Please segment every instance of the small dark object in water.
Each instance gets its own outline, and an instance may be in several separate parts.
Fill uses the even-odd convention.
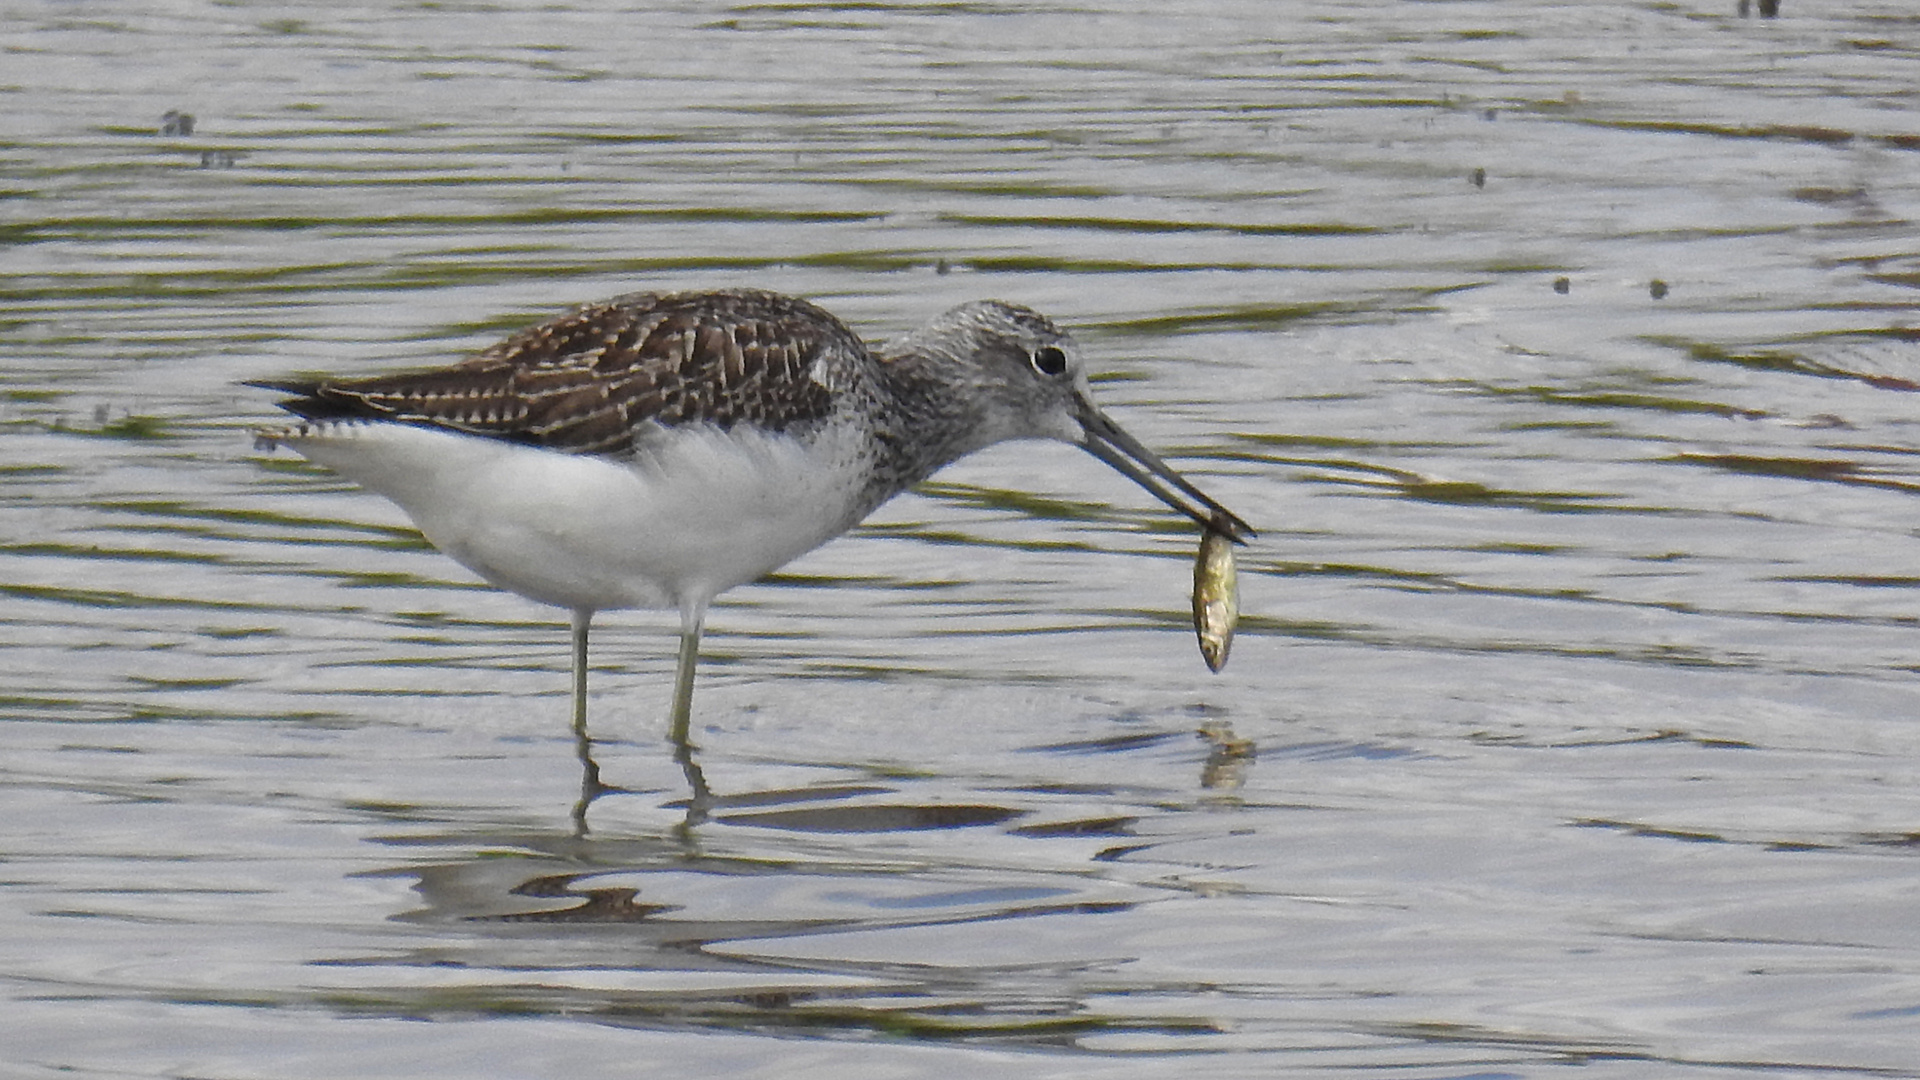
[[[163,114],[160,134],[172,136],[185,136],[193,134],[195,123],[194,115],[174,110],[170,110]]]
[[[1470,175],[1470,182],[1477,188],[1484,188],[1486,183],[1486,170],[1483,168],[1475,168]]]
[[[1774,18],[1778,15],[1779,0],[1758,0],[1758,10],[1761,17],[1766,18]]]
[[[222,150],[206,150],[201,153],[200,162],[200,168],[231,168],[235,164],[236,156],[232,151]]]
[[[1661,279],[1654,279],[1650,282],[1649,291],[1650,295],[1653,299],[1658,300],[1664,299],[1668,295],[1669,287],[1667,283]]]
[[[1570,291],[1570,287],[1571,283],[1569,278],[1565,276],[1555,277],[1552,286],[1555,293],[1562,295],[1567,295]]]

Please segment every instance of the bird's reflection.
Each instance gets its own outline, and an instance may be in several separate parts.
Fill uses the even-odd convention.
[[[576,756],[581,766],[580,794],[570,813],[574,838],[584,838],[589,834],[588,813],[594,802],[606,794],[627,793],[627,789],[603,783],[599,766],[593,755],[593,739],[586,725],[584,714],[576,713],[573,729]],[[682,842],[691,843],[693,829],[708,819],[712,802],[711,790],[695,757],[697,748],[683,732],[676,730],[673,737],[673,758],[680,766],[690,789],[683,820],[675,829]]]
[[[833,809],[785,810],[737,815],[739,822],[838,831],[868,831],[883,821],[920,829],[987,824],[1023,815],[1021,811],[995,806],[866,806]],[[1228,794],[1240,788],[1256,756],[1255,742],[1238,736],[1227,721],[1208,721],[1195,732],[1209,747],[1198,778],[1201,789]],[[673,758],[680,767],[689,789],[681,821],[672,828],[672,836],[689,851],[695,848],[694,829],[709,822],[717,801],[697,759],[698,747],[682,734],[673,738]],[[636,792],[601,781],[601,770],[593,755],[594,741],[582,718],[573,727],[576,757],[581,767],[580,793],[570,812],[573,838],[584,839],[591,833],[587,815],[601,796]],[[724,800],[727,805],[783,801],[778,794],[804,802],[874,794],[885,789],[854,786],[732,797]]]
[[[1147,858],[1157,841],[1136,835],[1137,814],[1087,813],[1080,796],[1110,790],[1035,789],[1033,800],[962,802],[914,797],[898,783],[839,783],[716,795],[707,783],[693,742],[676,738],[672,749],[689,793],[659,806],[682,811],[679,822],[628,836],[591,835],[591,811],[601,796],[641,792],[606,783],[594,754],[596,741],[583,723],[572,730],[582,783],[571,813],[571,834],[493,836],[476,845],[487,852],[424,870],[411,867],[429,904],[409,917],[507,924],[619,923],[655,927],[658,942],[721,939],[741,934],[809,934],[844,926],[899,927],[998,917],[1105,911],[1132,906],[1137,897],[1107,895],[1104,873],[1087,878],[1077,862],[1069,886],[1044,873],[1040,882],[1011,873],[995,859],[979,866],[965,860],[932,870],[916,861],[908,874],[877,873],[857,837],[996,828],[1012,843],[1062,842],[1083,845],[1102,837],[1116,838],[1090,855],[1095,863]],[[1196,779],[1204,795],[1195,808],[1231,799],[1254,760],[1254,744],[1218,720],[1199,726],[1207,751]],[[778,893],[788,905],[796,894],[826,913],[770,908],[759,917],[743,920],[700,915],[707,887],[724,878],[727,896]],[[814,836],[814,847],[842,836],[862,855],[797,864],[778,836]],[[767,849],[705,833],[716,824],[750,830]],[[1195,735],[1194,729],[1167,728],[1150,736],[1155,743]],[[1078,814],[1059,814],[1048,795],[1065,797]],[[505,848],[521,849],[522,858],[502,857]]]

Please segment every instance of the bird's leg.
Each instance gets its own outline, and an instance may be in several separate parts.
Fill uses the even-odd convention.
[[[576,837],[587,834],[586,814],[593,801],[607,790],[601,782],[598,765],[591,756],[592,744],[586,721],[586,684],[588,631],[592,611],[578,610],[572,616],[574,698],[573,731],[577,756],[582,766],[581,794],[573,809],[572,816]]]
[[[584,737],[586,732],[588,648],[589,628],[593,611],[582,609],[573,611],[571,621],[572,635],[573,717],[572,724],[577,735]]]
[[[686,604],[682,610],[682,622],[673,701],[670,716],[670,738],[676,748],[692,749],[689,736],[692,693],[705,612],[705,604]]]
[[[705,821],[711,801],[711,792],[694,755],[697,748],[690,742],[691,699],[705,612],[705,601],[682,605],[682,629],[670,726],[670,737],[676,762],[680,764],[691,791],[685,819],[679,829],[684,839],[690,838],[692,828]]]

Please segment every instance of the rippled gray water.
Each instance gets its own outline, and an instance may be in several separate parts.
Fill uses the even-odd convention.
[[[986,3],[424,6],[17,4],[0,29],[0,367],[0,1021],[9,1076],[267,1076],[1920,1076],[1920,532],[1919,18],[1906,3],[1786,4],[1775,20],[1714,3]],[[1047,310],[1083,338],[1111,412],[1263,530],[1241,561],[1243,625],[1229,668],[1209,676],[1186,624],[1192,529],[1070,447],[1009,445],[962,463],[770,581],[725,595],[712,616],[694,725],[715,812],[689,828],[686,782],[663,740],[674,622],[641,612],[603,619],[593,676],[596,760],[609,784],[581,838],[568,820],[581,772],[567,727],[566,634],[557,614],[481,586],[423,544],[393,508],[316,469],[250,451],[271,400],[239,380],[444,362],[570,304],[631,290],[739,284],[805,294],[882,339],[957,301],[993,295]]]

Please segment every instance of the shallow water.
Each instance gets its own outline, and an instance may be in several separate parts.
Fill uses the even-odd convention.
[[[1920,590],[1915,68],[1920,22],[1903,4],[1787,5],[1770,21],[1706,4],[1255,3],[620,6],[32,5],[6,21],[0,299],[0,708],[1,1008],[10,1076],[692,1076],[1578,1076],[1919,1075]],[[1070,447],[1008,445],[958,464],[772,580],[725,595],[712,616],[694,722],[712,815],[696,822],[663,735],[673,620],[644,612],[602,618],[593,670],[595,762],[614,786],[573,835],[581,769],[566,723],[566,634],[555,613],[485,588],[422,543],[393,508],[316,469],[249,450],[271,397],[236,383],[306,370],[356,374],[450,359],[569,304],[630,290],[737,284],[802,293],[882,339],[957,301],[994,295],[1047,310],[1083,338],[1110,411],[1262,530],[1240,559],[1243,623],[1226,672],[1208,675],[1187,627],[1192,528]],[[168,109],[195,115],[192,134],[159,132]]]

